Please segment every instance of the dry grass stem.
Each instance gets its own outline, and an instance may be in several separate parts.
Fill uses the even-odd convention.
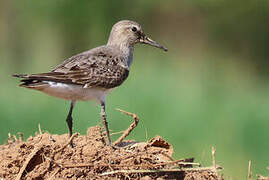
[[[118,132],[110,133],[110,135],[115,135],[124,133],[124,131],[120,131]]]
[[[252,180],[252,176],[251,167],[251,161],[249,159],[248,166],[248,180]]]
[[[38,125],[39,134],[43,135],[41,134],[43,134],[41,129],[40,122]]]
[[[136,114],[129,112],[119,109],[116,109],[116,110],[121,112],[132,117],[134,121],[129,127],[129,128],[125,130],[123,134],[113,143],[115,145],[121,142],[122,142],[122,140],[126,138],[137,125],[139,121],[139,117]]]
[[[215,167],[200,167],[196,168],[187,168],[171,169],[166,169],[150,170],[147,169],[143,170],[144,169],[138,170],[119,170],[108,172],[102,173],[101,176],[116,174],[121,173],[125,173],[129,174],[136,173],[155,173],[172,172],[180,172],[197,171],[215,171]],[[218,167],[217,168],[218,170]]]
[[[188,162],[181,162],[185,160],[183,159],[179,159],[181,160],[178,160],[167,162],[160,163],[155,165],[155,166],[170,165],[174,164],[181,165],[191,165],[200,166],[200,163]]]
[[[36,146],[35,148],[29,155],[25,161],[18,174],[16,178],[16,180],[20,180],[24,172],[27,167],[27,166],[31,160],[37,153],[37,152],[41,150],[42,146]]]
[[[216,167],[216,162],[215,157],[216,151],[215,147],[212,147],[212,152],[211,150],[212,154],[212,166],[215,167]]]

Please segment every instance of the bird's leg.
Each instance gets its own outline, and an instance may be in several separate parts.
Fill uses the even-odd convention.
[[[71,101],[71,103],[68,115],[66,120],[69,130],[69,137],[73,136],[72,135],[72,128],[73,124],[72,119],[73,121],[72,116],[72,114],[73,108],[75,104],[75,101]],[[70,145],[72,147],[73,147],[73,143],[71,140]]]
[[[109,145],[111,146],[112,144],[110,137],[109,129],[108,128],[108,124],[106,120],[105,105],[105,101],[101,101],[101,118],[106,131],[106,133],[108,140]]]

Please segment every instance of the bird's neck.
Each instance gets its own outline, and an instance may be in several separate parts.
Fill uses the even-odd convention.
[[[133,61],[133,55],[134,47],[132,46],[127,49],[129,50],[125,50],[127,58],[126,61],[129,68],[130,68],[131,65]]]
[[[120,50],[121,53],[125,60],[126,64],[128,67],[129,69],[133,61],[133,56],[134,46],[132,45],[128,45],[124,43],[118,44],[112,44],[109,42],[106,44],[109,46],[117,47],[116,48]]]

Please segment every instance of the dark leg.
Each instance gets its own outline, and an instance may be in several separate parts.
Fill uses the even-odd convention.
[[[110,137],[109,129],[108,128],[108,124],[106,120],[105,106],[105,102],[103,101],[101,101],[101,118],[106,131],[106,133],[108,140],[109,145],[111,146],[112,144]]]
[[[69,137],[73,136],[72,135],[72,125],[73,127],[72,118],[72,114],[73,108],[75,104],[75,101],[71,101],[71,103],[68,115],[66,120],[69,130]],[[70,145],[72,148],[73,146],[73,144],[71,140]]]

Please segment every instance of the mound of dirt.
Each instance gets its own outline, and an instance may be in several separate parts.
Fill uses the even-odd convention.
[[[0,146],[0,178],[5,180],[10,179],[77,179],[142,179],[146,180],[157,179],[211,180],[222,179],[218,176],[216,167],[200,167],[199,163],[194,163],[193,158],[174,161],[171,157],[173,153],[173,149],[171,145],[158,136],[147,142],[123,141],[112,147],[105,145],[105,137],[100,127],[96,126],[88,129],[86,136],[76,134],[72,136],[73,142],[75,146],[73,148],[69,146],[70,138],[66,135],[52,135],[48,133],[38,134],[36,136],[28,138],[26,142],[19,140],[10,138],[8,143]]]

